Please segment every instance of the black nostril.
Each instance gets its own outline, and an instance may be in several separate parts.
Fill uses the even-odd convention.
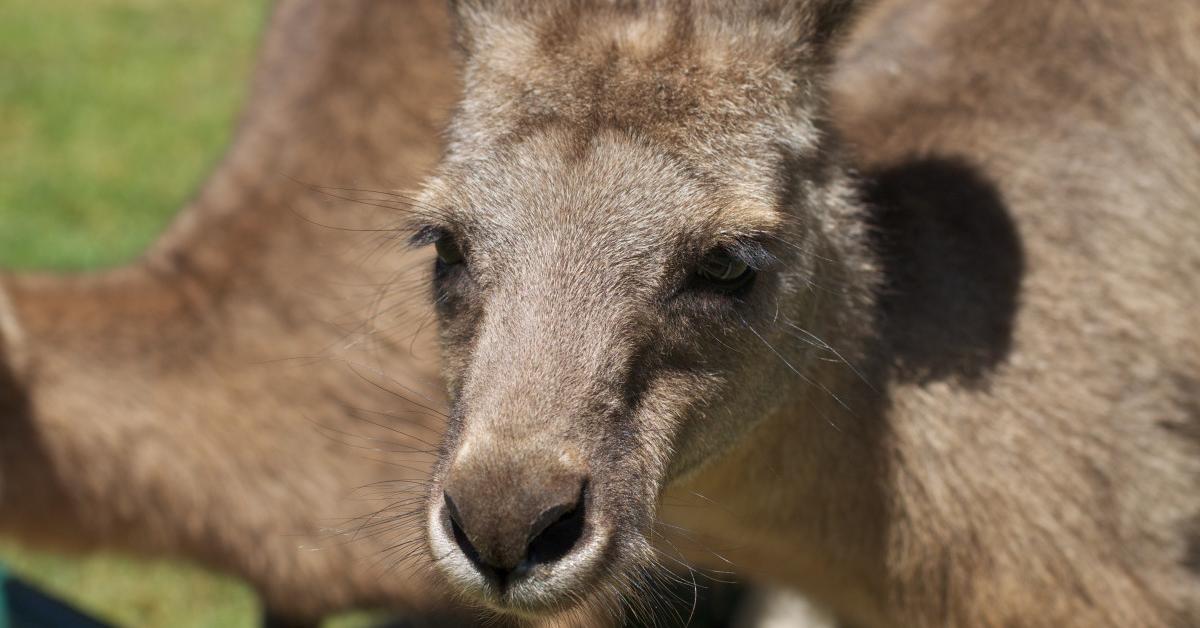
[[[531,528],[525,563],[530,567],[559,560],[571,551],[583,535],[586,511],[586,496],[587,486],[585,481],[581,487],[577,500],[571,504],[561,504],[548,509],[540,515]]]
[[[507,570],[500,570],[484,562],[481,558],[478,551],[471,542],[464,531],[461,515],[453,500],[448,493],[444,493],[444,500],[453,538],[461,551],[479,570],[487,576],[494,578],[502,583],[507,576]]]
[[[573,492],[538,491],[533,497],[478,512],[470,510],[472,504],[468,501],[462,505],[468,509],[465,513],[455,501],[449,490],[443,491],[444,509],[442,524],[462,553],[482,575],[501,591],[505,590],[513,580],[523,578],[536,566],[557,561],[566,555],[577,545],[585,530],[587,484],[571,484],[577,488]],[[543,509],[529,526],[505,526],[505,522],[515,523],[524,518],[505,511],[505,506],[520,505],[531,506],[540,503]],[[556,502],[556,506],[545,507],[546,502]],[[473,542],[468,531],[477,536]]]

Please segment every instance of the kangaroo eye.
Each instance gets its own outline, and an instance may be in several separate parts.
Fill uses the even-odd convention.
[[[435,241],[435,248],[439,261],[443,264],[448,266],[463,263],[464,257],[462,250],[457,241],[452,235],[444,234]]]
[[[756,272],[744,262],[732,255],[726,249],[715,249],[706,255],[696,269],[696,274],[704,283],[725,291],[731,291],[746,285]]]

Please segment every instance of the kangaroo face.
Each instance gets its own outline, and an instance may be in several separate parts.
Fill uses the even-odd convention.
[[[448,154],[421,201],[431,219],[417,226],[415,242],[438,248],[433,284],[454,411],[429,506],[428,533],[434,562],[464,591],[503,611],[531,613],[556,610],[653,568],[649,537],[658,496],[666,485],[732,446],[762,417],[800,398],[795,382],[809,366],[814,342],[796,343],[798,333],[817,335],[820,266],[837,254],[825,235],[849,218],[837,215],[838,186],[822,161],[802,68],[812,60],[787,19],[770,20],[730,39],[731,18],[718,12],[628,11],[572,5],[571,10],[461,9],[467,53],[465,97],[451,130]]]

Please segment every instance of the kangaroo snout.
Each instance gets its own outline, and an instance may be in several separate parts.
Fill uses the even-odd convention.
[[[488,447],[482,450],[470,447],[470,453],[452,462],[443,486],[442,530],[452,545],[448,550],[459,553],[495,592],[502,595],[521,582],[534,577],[579,549],[588,530],[588,479],[585,466],[574,462],[571,456]]]

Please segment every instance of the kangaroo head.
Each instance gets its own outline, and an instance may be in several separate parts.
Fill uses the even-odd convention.
[[[438,249],[433,281],[453,410],[430,501],[428,531],[432,558],[457,587],[500,610],[521,613],[549,612],[631,579],[654,563],[648,533],[663,488],[731,448],[764,416],[799,403],[819,339],[866,309],[847,277],[868,265],[859,250],[862,231],[842,172],[829,152],[821,120],[820,81],[827,39],[845,3],[595,2],[550,3],[478,1],[457,6],[465,55],[465,94],[450,130],[447,154],[421,199],[426,221],[416,226],[414,242]]]

